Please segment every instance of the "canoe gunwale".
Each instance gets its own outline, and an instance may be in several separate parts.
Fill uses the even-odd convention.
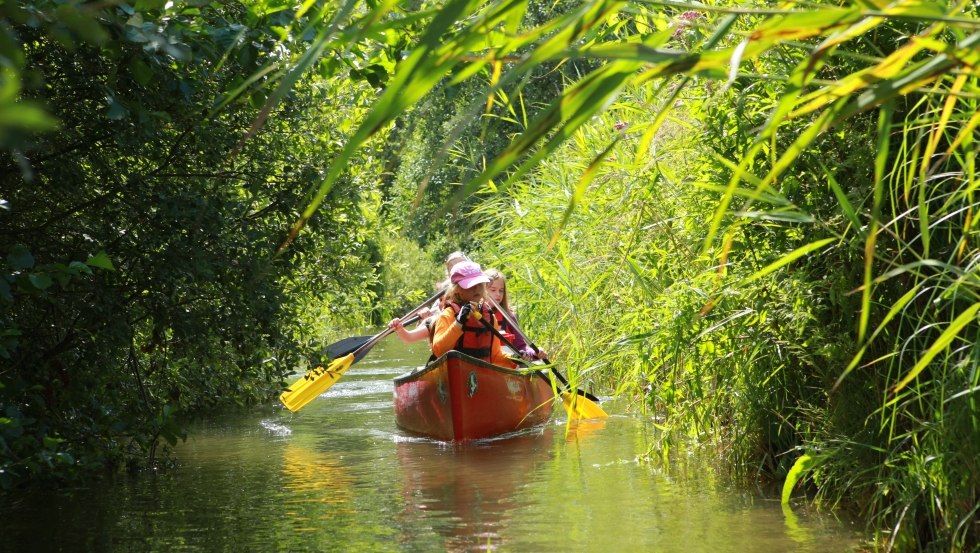
[[[451,350],[442,356],[427,363],[424,367],[398,376],[394,378],[394,383],[397,385],[419,378],[428,372],[436,370],[440,366],[452,359],[458,359],[464,361],[469,364],[474,365],[504,373],[509,375],[526,376],[538,376],[534,373],[540,373],[540,371],[517,370],[498,366],[480,359],[472,357],[456,350]]]

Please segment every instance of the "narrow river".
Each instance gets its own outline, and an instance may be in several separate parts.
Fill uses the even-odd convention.
[[[32,491],[15,496],[0,518],[0,551],[160,551],[359,551],[636,552],[832,552],[852,550],[859,542],[859,527],[801,505],[785,515],[777,498],[731,484],[714,467],[713,460],[682,452],[673,452],[667,462],[645,455],[656,430],[649,418],[626,413],[619,405],[604,403],[611,417],[569,426],[560,407],[549,425],[503,439],[455,446],[414,437],[394,427],[391,379],[424,361],[425,344],[406,346],[393,337],[386,339],[325,394],[294,415],[274,404],[243,414],[217,418],[193,427],[189,440],[177,446],[178,469],[93,482],[90,486],[50,492]]]

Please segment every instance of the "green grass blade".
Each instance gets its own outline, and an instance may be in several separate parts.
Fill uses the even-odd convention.
[[[846,195],[830,170],[820,161],[820,165],[827,180],[828,185],[831,189],[848,221],[858,234],[863,237],[865,233],[854,209]]]
[[[835,241],[837,238],[826,238],[800,247],[767,266],[761,270],[753,274],[745,280],[746,284],[755,281],[785,266],[802,257]]]
[[[867,349],[872,342],[886,327],[894,318],[897,314],[901,312],[915,296],[919,294],[923,284],[918,284],[907,292],[892,305],[888,312],[879,324],[869,339],[859,350],[854,356],[851,361],[835,382],[832,389],[838,388],[843,381],[858,365]]]
[[[896,395],[922,372],[927,365],[939,354],[947,349],[952,342],[966,326],[976,322],[977,313],[980,309],[980,303],[974,303],[972,306],[956,317],[939,337],[930,347],[911,370],[891,390],[891,395]]]
[[[589,185],[595,178],[600,167],[606,160],[609,153],[619,141],[619,137],[616,138],[610,142],[602,152],[595,156],[585,171],[583,172],[565,211],[546,248],[549,249],[553,248],[566,224],[574,211],[576,205],[584,199],[586,191]]]
[[[788,472],[782,488],[781,499],[782,505],[787,506],[789,502],[793,489],[806,471],[811,469],[815,463],[815,459],[809,455],[805,454],[799,457]]]

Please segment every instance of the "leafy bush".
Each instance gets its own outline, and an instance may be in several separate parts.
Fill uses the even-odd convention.
[[[329,67],[280,89],[272,77],[247,80],[277,67],[279,55],[305,49],[315,36],[299,32],[317,13],[298,19],[294,11],[261,12],[261,6],[230,4],[98,7],[37,1],[29,6],[4,5],[6,47],[17,49],[24,101],[43,108],[60,122],[59,131],[35,134],[41,127],[5,129],[12,155],[0,161],[4,193],[0,229],[6,260],[0,267],[0,354],[5,360],[0,376],[0,485],[11,486],[29,479],[68,479],[107,466],[142,466],[158,459],[158,447],[183,438],[185,419],[218,407],[267,401],[331,326],[366,321],[363,302],[374,301],[377,266],[370,253],[377,243],[377,157],[367,151],[357,160],[363,172],[344,176],[293,247],[277,252],[309,189],[352,118],[360,117],[369,90],[358,83],[330,79]]]

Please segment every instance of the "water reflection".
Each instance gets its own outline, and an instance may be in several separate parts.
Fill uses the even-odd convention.
[[[607,423],[607,419],[601,419],[573,420],[568,420],[563,427],[566,441],[571,442],[576,442],[593,438],[598,437],[602,430],[606,428]]]
[[[452,445],[412,437],[396,429],[391,401],[393,377],[424,356],[393,340],[381,344],[328,392],[294,416],[273,404],[257,411],[216,417],[192,429],[192,438],[178,448],[178,470],[115,478],[61,491],[33,489],[5,499],[0,525],[0,552],[87,551],[112,552],[147,551],[337,551],[408,552],[493,550],[502,552],[645,551],[688,553],[834,552],[847,550],[857,542],[849,527],[830,516],[800,507],[784,514],[776,497],[735,484],[714,464],[717,454],[675,446],[665,460],[645,455],[659,432],[650,420],[604,403],[610,419],[565,423],[561,408],[547,425],[494,441]]]
[[[397,442],[397,455],[402,481],[402,494],[404,498],[404,514],[406,522],[440,519],[437,529],[444,537],[443,546],[446,551],[466,551],[502,548],[505,544],[499,532],[508,525],[512,513],[529,502],[521,492],[529,477],[552,456],[553,427],[540,427],[501,439],[457,444],[445,444],[423,439],[407,438]]]
[[[283,453],[283,496],[284,514],[289,518],[293,530],[303,532],[316,532],[340,514],[351,515],[355,514],[355,508],[350,505],[355,496],[353,488],[354,483],[338,455],[314,451],[288,442]]]

